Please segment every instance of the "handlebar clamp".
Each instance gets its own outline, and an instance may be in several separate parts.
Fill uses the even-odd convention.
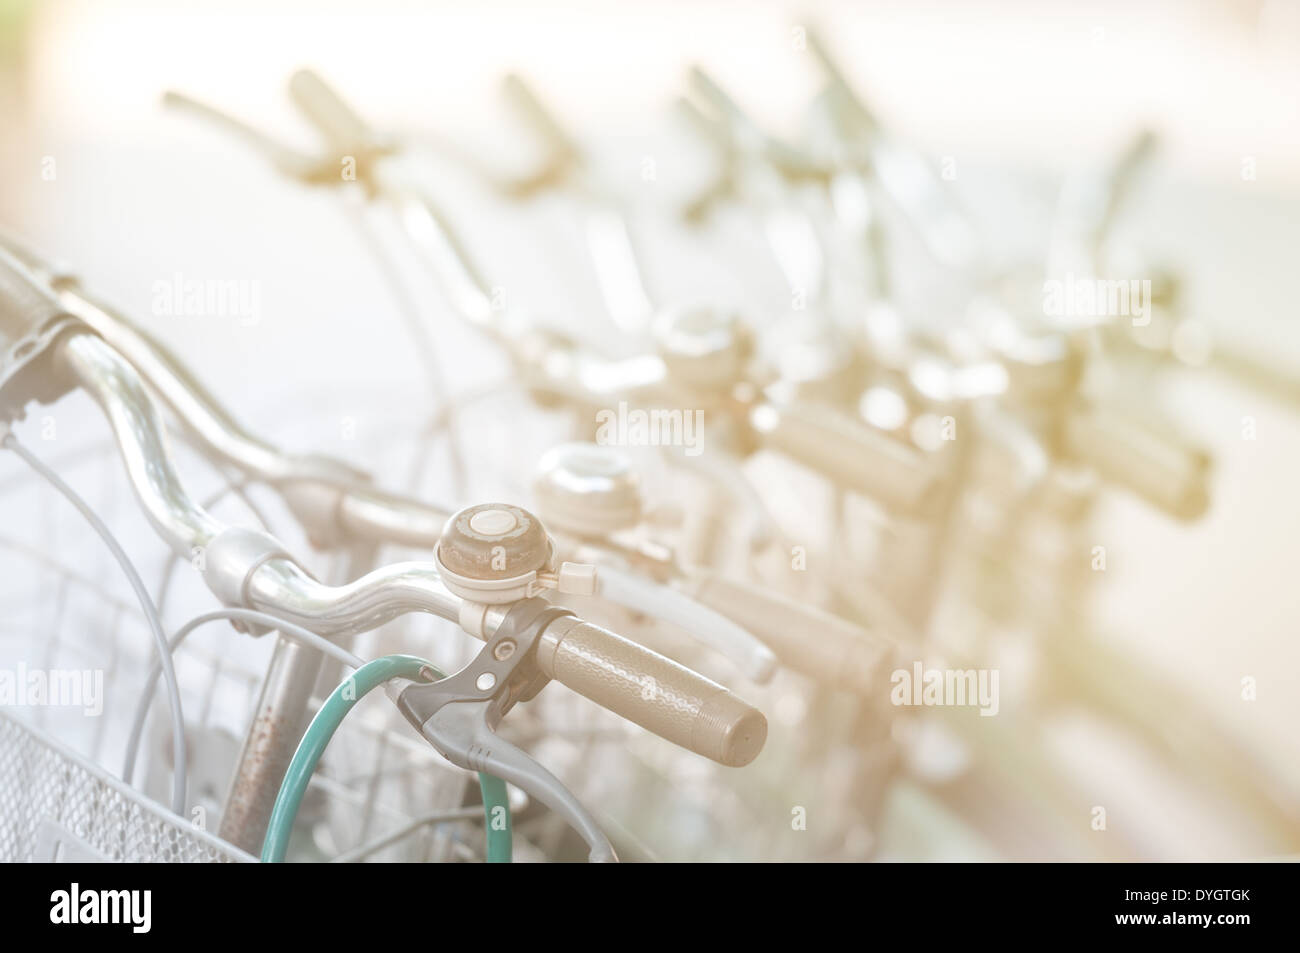
[[[0,246],[0,422],[9,423],[24,416],[26,405],[34,400],[46,404],[54,402],[71,389],[71,382],[55,372],[50,359],[54,343],[68,332],[85,329],[83,324],[63,307],[41,276],[30,270],[28,262]]]
[[[226,606],[247,607],[249,603],[246,597],[248,580],[262,565],[273,559],[295,560],[280,542],[265,532],[239,527],[229,527],[214,537],[202,551],[201,574],[210,591]],[[272,630],[266,627],[232,620],[234,629],[253,635],[263,635]]]

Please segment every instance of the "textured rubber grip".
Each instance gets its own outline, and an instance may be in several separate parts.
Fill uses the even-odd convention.
[[[537,659],[544,673],[600,705],[674,743],[727,766],[740,767],[752,761],[762,749],[767,736],[767,721],[762,713],[721,686],[675,662],[611,632],[570,616],[554,621],[538,640]]]
[[[295,73],[288,84],[291,98],[327,140],[331,148],[341,153],[352,154],[364,151],[373,144],[373,134],[367,125],[359,116],[321,77],[311,70],[303,69]]]
[[[1189,444],[1169,427],[1161,427],[1153,422],[1132,419],[1124,413],[1101,407],[1090,407],[1070,416],[1066,425],[1066,438],[1072,454],[1095,468],[1103,479],[1127,488],[1161,510],[1178,519],[1191,520],[1203,515],[1209,504],[1209,478],[1211,463],[1208,453]]]
[[[824,685],[864,695],[888,691],[887,673],[895,647],[889,642],[842,618],[750,584],[727,579],[710,574],[701,574],[691,580],[688,590],[697,600],[721,613],[753,633],[771,649],[786,667],[810,676]]]
[[[870,496],[892,511],[910,514],[928,513],[939,503],[941,495],[941,472],[924,453],[833,408],[801,403],[783,405],[760,404],[751,411],[750,420],[764,447],[778,451],[818,471],[845,487]]]

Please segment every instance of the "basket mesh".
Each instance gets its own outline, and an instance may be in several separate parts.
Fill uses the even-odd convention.
[[[120,782],[51,739],[0,710],[0,861],[14,862],[74,859],[122,862],[241,862],[255,859],[157,807]]]

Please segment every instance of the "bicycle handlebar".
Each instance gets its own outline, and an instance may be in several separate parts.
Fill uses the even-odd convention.
[[[433,563],[401,563],[384,567],[340,587],[317,582],[273,538],[258,532],[228,528],[212,517],[188,495],[172,467],[158,413],[133,367],[100,337],[85,331],[65,337],[56,354],[64,370],[100,404],[115,432],[132,486],[151,523],[177,552],[189,558],[195,546],[204,549],[204,581],[225,603],[250,605],[333,637],[370,630],[402,614],[418,610],[460,622],[466,612],[483,609],[478,626],[462,626],[482,638],[500,623],[506,607],[475,607],[446,590]],[[601,705],[683,747],[732,767],[747,764],[762,749],[767,723],[760,712],[712,681],[627,639],[574,618],[555,622],[538,654],[544,672]]]
[[[771,680],[777,667],[777,659],[768,640],[756,637],[752,626],[738,621],[734,615],[717,611],[685,593],[610,565],[601,565],[597,573],[597,593],[609,601],[676,626],[691,634],[697,641],[726,656],[735,663],[745,676],[756,682],[765,683]]]
[[[1179,520],[1192,520],[1202,515],[1209,506],[1210,455],[1167,428],[1152,421],[1134,420],[1114,409],[1100,406],[1087,406],[1069,416],[1065,424],[1065,437],[1069,451],[1092,466],[1103,478],[1127,488],[1155,507]]]
[[[368,486],[368,476],[333,458],[289,455],[245,430],[163,344],[156,340],[123,315],[80,288],[72,278],[65,275],[56,294],[71,314],[101,337],[136,370],[190,432],[210,452],[249,476],[279,487],[288,504],[318,542],[327,542],[340,535],[415,546],[433,546],[451,510]],[[0,235],[0,247],[23,249],[22,261],[31,263],[35,272],[48,275],[54,274],[38,256],[10,239]]]
[[[174,470],[157,410],[132,366],[96,335],[84,332],[66,337],[54,356],[60,368],[101,406],[116,436],[132,487],[151,524],[178,555],[188,559],[195,547],[205,547],[225,528],[185,492]]]
[[[779,451],[809,466],[845,487],[868,495],[895,511],[909,513],[928,513],[936,505],[942,492],[942,472],[920,451],[866,425],[832,407],[801,402],[780,405],[764,402],[751,409],[750,422],[763,446]]]
[[[26,263],[5,253],[0,253],[0,358],[7,364],[9,360],[17,358],[24,341],[32,331],[42,328],[59,317],[64,312],[54,295],[33,281],[26,271]]]
[[[86,294],[71,276],[65,276],[58,294],[76,316],[109,343],[158,392],[185,426],[209,451],[246,473],[277,488],[316,546],[327,546],[346,538],[430,548],[436,544],[451,511],[369,485],[368,476],[329,458],[287,455],[244,430],[165,347],[120,314]],[[636,603],[647,614],[677,622],[697,639],[731,658],[746,675],[760,682],[770,679],[776,662],[770,650],[735,623],[697,604],[695,613],[683,612],[679,603],[689,601],[678,593],[657,586]],[[112,359],[98,353],[101,374],[83,370],[83,386],[103,399],[105,387],[117,387],[110,417],[124,414],[123,405],[143,421],[149,409],[141,394],[130,390]],[[167,497],[155,487],[149,512],[156,526],[165,529],[176,550],[187,553],[187,545],[206,545],[206,540],[185,541],[184,537],[197,524],[190,506],[174,508],[157,503]],[[39,263],[34,275],[46,277],[53,272],[34,253],[24,247],[25,261]],[[156,422],[125,425],[147,433],[162,433]],[[124,444],[124,455],[138,463],[133,440]],[[297,620],[318,627],[328,620],[319,615]],[[42,289],[23,275],[33,293]],[[612,598],[625,605],[627,598]],[[208,528],[205,537],[216,535]]]
[[[881,676],[888,666],[895,647],[853,623],[812,606],[803,605],[776,592],[709,573],[696,572],[682,583],[682,587],[694,598],[732,619],[760,637],[776,654],[783,664],[830,686],[866,696],[881,689]]]

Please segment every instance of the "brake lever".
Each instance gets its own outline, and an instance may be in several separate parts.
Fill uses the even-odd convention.
[[[327,184],[339,178],[338,167],[325,157],[316,157],[286,145],[248,123],[211,105],[179,92],[168,90],[163,95],[164,106],[190,113],[232,133],[268,160],[277,171],[289,178],[311,184]]]
[[[974,224],[923,155],[891,138],[871,109],[853,87],[818,30],[805,26],[808,45],[827,83],[827,93],[824,101],[837,136],[863,174],[871,176],[904,214],[936,263],[974,277],[986,279],[989,267]]]
[[[1116,220],[1134,188],[1134,183],[1158,150],[1158,138],[1152,130],[1143,128],[1139,131],[1113,160],[1099,168],[1091,168],[1068,176],[1062,186],[1051,226],[1047,264],[1050,274],[1098,274],[1103,267],[1102,256]]]
[[[447,759],[463,769],[488,773],[512,784],[560,814],[588,843],[591,862],[617,862],[615,850],[589,811],[552,773],[521,749],[496,735],[496,727],[515,704],[533,698],[549,681],[536,660],[537,640],[553,621],[574,613],[535,597],[517,601],[472,662],[454,675],[430,684],[413,683],[399,693],[395,703],[406,719]]]
[[[381,158],[397,151],[398,145],[393,137],[377,132],[345,101],[339,93],[312,70],[304,68],[294,73],[288,84],[289,97],[307,119],[317,130],[331,152],[340,156],[351,156],[359,163],[370,159]]]
[[[506,76],[501,87],[513,112],[529,127],[547,153],[535,172],[520,178],[497,181],[497,186],[505,193],[518,198],[528,198],[577,174],[587,163],[581,147],[536,93],[520,75],[513,73]]]
[[[540,143],[545,153],[533,172],[512,178],[482,173],[500,193],[514,200],[529,200],[546,191],[566,189],[577,197],[587,254],[609,316],[622,331],[640,335],[655,310],[645,284],[642,266],[633,236],[625,200],[596,176],[591,163],[577,140],[520,74],[507,74],[502,86],[509,105]]]
[[[692,92],[702,99],[714,113],[713,121],[716,125],[716,135],[729,142],[738,153],[750,156],[767,165],[783,178],[792,182],[825,182],[830,171],[825,164],[798,147],[765,131],[716,80],[698,64],[689,69],[688,79]]]

